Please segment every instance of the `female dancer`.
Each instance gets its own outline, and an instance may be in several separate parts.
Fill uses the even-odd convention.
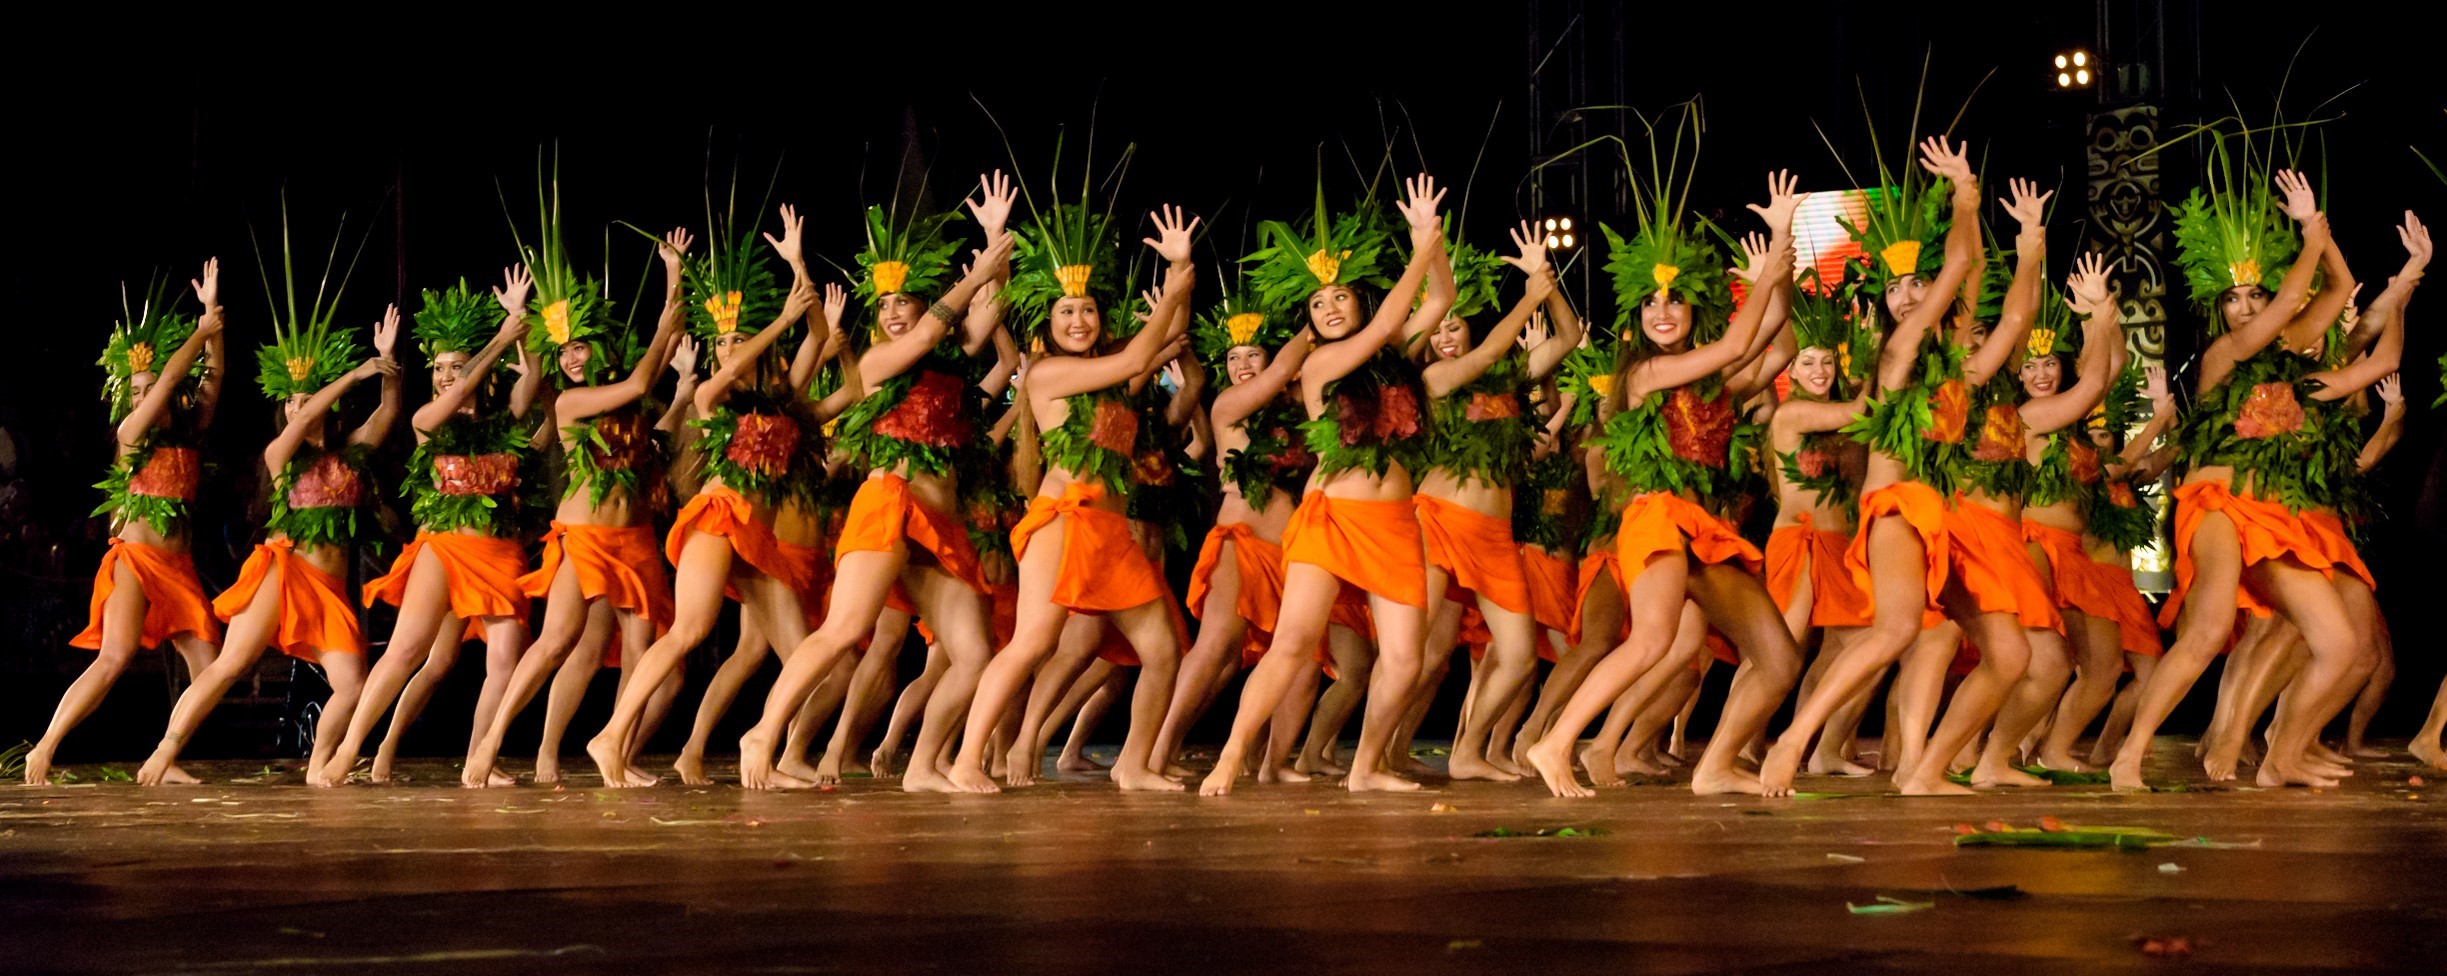
[[[658,474],[657,445],[643,403],[680,333],[683,261],[691,241],[686,229],[674,229],[658,247],[666,275],[665,303],[649,346],[624,381],[564,388],[552,401],[552,425],[570,472],[537,568],[520,580],[526,596],[547,600],[541,632],[515,668],[493,717],[470,749],[463,769],[462,786],[485,787],[511,721],[556,674],[573,650],[598,660],[616,632],[624,648],[638,645],[668,629],[671,620],[670,583],[656,546],[645,478]],[[587,325],[583,311],[574,314],[566,297],[543,308],[544,334],[563,379],[583,384],[597,355],[589,336],[573,326]]]
[[[94,514],[110,513],[115,531],[95,577],[88,625],[69,645],[97,651],[96,659],[67,689],[40,741],[27,753],[24,783],[44,786],[60,741],[98,705],[138,651],[168,642],[181,654],[192,681],[213,662],[222,630],[203,594],[189,550],[188,512],[200,480],[199,446],[213,419],[227,361],[215,258],[190,285],[205,309],[199,321],[177,313],[173,294],[156,284],[139,311],[124,311],[103,357],[118,449],[111,475],[100,485],[108,499]],[[194,782],[174,766],[163,773],[165,782]]]
[[[1228,795],[1256,735],[1293,685],[1294,669],[1313,666],[1313,650],[1325,636],[1330,609],[1347,587],[1366,592],[1379,650],[1359,744],[1345,784],[1350,791],[1415,790],[1419,785],[1383,769],[1386,748],[1403,717],[1422,663],[1426,602],[1424,556],[1413,504],[1411,472],[1420,454],[1422,396],[1415,370],[1388,342],[1442,319],[1455,293],[1438,214],[1443,194],[1425,174],[1406,182],[1406,199],[1396,205],[1411,232],[1412,255],[1404,272],[1371,314],[1353,284],[1370,278],[1382,243],[1357,214],[1329,222],[1320,198],[1308,241],[1272,221],[1261,232],[1271,246],[1251,256],[1258,266],[1250,272],[1264,302],[1305,304],[1311,326],[1322,341],[1302,367],[1308,447],[1320,457],[1307,492],[1284,532],[1285,586],[1273,641],[1245,684],[1228,742],[1201,788],[1202,795]],[[1410,308],[1424,281],[1430,285],[1415,311]]]
[[[2001,614],[1986,616],[1950,570],[1973,557],[1952,551],[1941,490],[1955,487],[1951,461],[1969,415],[1968,380],[1984,381],[2002,367],[2011,343],[1992,343],[1970,364],[1945,321],[1979,258],[1978,185],[1963,151],[1934,136],[1922,144],[1920,166],[1941,182],[1922,193],[1912,186],[1870,211],[1862,236],[1875,255],[1868,284],[1897,323],[1883,342],[1876,378],[1884,395],[1865,420],[1871,454],[1864,479],[1860,517],[1863,527],[1845,553],[1856,581],[1867,580],[1874,607],[1872,626],[1836,660],[1765,757],[1759,778],[1767,796],[1788,796],[1804,750],[1836,711],[1852,701],[1919,636],[1925,611],[1939,608],[1977,622],[1989,672],[1974,693],[1994,701],[2027,665],[2027,649],[2017,622]],[[1897,769],[1897,786],[1907,793],[1963,792],[1942,776],[1950,751],[1917,769]],[[1928,246],[1941,228],[1921,217],[1950,182],[1952,225],[1945,229],[1942,257],[1933,260]],[[2027,555],[2015,546],[2016,565],[2028,566]]]
[[[1732,477],[1727,446],[1734,420],[1728,378],[1765,348],[1755,341],[1774,295],[1791,276],[1794,179],[1780,171],[1769,178],[1769,203],[1749,208],[1763,218],[1772,236],[1759,280],[1770,285],[1752,291],[1716,341],[1694,344],[1692,335],[1718,301],[1714,249],[1689,242],[1662,173],[1652,185],[1654,205],[1641,208],[1644,226],[1629,243],[1607,231],[1619,305],[1636,311],[1639,333],[1624,336],[1614,387],[1625,408],[1608,422],[1604,440],[1609,468],[1629,478],[1632,495],[1615,538],[1633,633],[1592,671],[1527,757],[1556,796],[1593,796],[1571,773],[1572,747],[1583,729],[1665,656],[1680,629],[1685,599],[1696,599],[1711,624],[1734,640],[1743,658],[1722,718],[1694,774],[1693,790],[1702,794],[1759,790],[1758,782],[1733,767],[1734,754],[1762,727],[1799,673],[1798,654],[1755,570],[1763,557],[1728,525],[1693,502]]]
[[[2177,589],[2162,612],[2161,623],[2177,622],[2177,637],[2140,693],[2132,727],[2109,769],[2117,790],[2147,789],[2140,770],[2158,728],[2232,633],[2238,608],[2263,617],[2280,610],[2309,643],[2312,658],[2279,718],[2279,732],[2258,770],[2261,786],[2333,786],[2349,770],[2311,760],[2305,748],[2366,676],[2375,608],[2366,581],[2353,574],[2360,560],[2332,550],[2293,512],[2325,502],[2325,485],[2344,483],[2353,451],[2325,428],[2340,419],[2336,403],[2394,372],[2401,354],[2401,308],[2428,257],[2428,239],[2414,220],[2398,231],[2411,256],[2407,269],[2367,313],[2385,324],[2373,351],[2343,368],[2322,368],[2316,339],[2340,314],[2351,290],[2335,261],[2325,290],[2310,299],[2312,278],[2330,247],[2329,229],[2308,181],[2290,169],[2275,174],[2284,216],[2303,228],[2297,255],[2272,197],[2247,170],[2243,187],[2231,181],[2189,198],[2179,214],[2179,255],[2196,301],[2211,304],[2217,334],[2203,351],[2196,410],[2180,435],[2192,469],[2176,492]],[[2264,282],[2291,258],[2292,263],[2272,295]]]
[[[1011,538],[1021,577],[1014,636],[981,677],[961,747],[947,775],[957,787],[970,792],[996,792],[983,764],[992,732],[1027,679],[1053,652],[1072,613],[1104,614],[1141,659],[1140,683],[1133,696],[1131,728],[1110,775],[1123,790],[1179,790],[1151,757],[1176,676],[1179,650],[1170,591],[1131,534],[1124,514],[1138,418],[1123,402],[1127,383],[1181,352],[1181,341],[1168,325],[1192,293],[1191,234],[1199,222],[1172,207],[1154,216],[1158,236],[1145,241],[1168,265],[1162,296],[1137,334],[1115,353],[1095,355],[1103,335],[1102,303],[1092,291],[1096,266],[1112,261],[1104,221],[1056,207],[1053,226],[1039,223],[1029,258],[1013,282],[1013,304],[1027,315],[1032,297],[1055,293],[1047,322],[1050,355],[1031,363],[1021,386],[1033,420],[1044,428],[1046,476]],[[1034,770],[1023,770],[1016,749],[1007,777],[1023,782]],[[1032,731],[1024,726],[1014,745],[1033,748]]]
[[[1005,227],[1016,191],[999,171],[981,180],[981,197],[965,203],[985,231],[987,244],[965,275],[930,306],[917,288],[939,279],[941,257],[928,263],[906,235],[870,243],[860,295],[873,294],[878,324],[886,336],[858,359],[865,397],[839,419],[840,449],[870,473],[853,500],[836,547],[834,582],[823,624],[800,643],[767,697],[762,720],[741,739],[741,784],[756,790],[788,785],[774,776],[772,759],[802,701],[839,659],[873,632],[890,599],[922,615],[956,664],[930,697],[919,743],[902,778],[905,791],[948,791],[954,788],[934,765],[953,723],[968,708],[967,662],[981,670],[987,653],[986,588],[974,550],[959,519],[959,489],[952,472],[954,449],[974,437],[977,407],[967,392],[975,383],[967,361],[987,348],[997,319],[991,315],[960,315],[984,287],[1006,275],[1013,242]]]
[[[255,547],[235,584],[214,599],[214,613],[229,625],[221,653],[182,694],[157,749],[136,775],[140,785],[165,783],[182,748],[229,687],[250,674],[267,645],[322,667],[332,691],[320,722],[348,726],[365,676],[364,648],[353,605],[345,593],[346,561],[357,533],[358,510],[368,499],[367,458],[388,435],[401,406],[402,386],[394,353],[399,327],[396,306],[389,309],[373,331],[377,356],[344,373],[341,368],[358,353],[349,336],[330,330],[330,311],[319,301],[304,315],[292,304],[287,325],[275,328],[275,342],[259,352],[260,383],[267,396],[280,404],[285,426],[262,454],[272,475],[272,501],[266,540]],[[374,375],[384,378],[381,405],[336,449],[326,448],[329,415],[349,388]],[[337,740],[316,733],[306,779],[315,786],[337,786],[342,781],[326,773]]]
[[[462,642],[481,636],[487,647],[487,674],[474,732],[482,736],[501,692],[525,647],[528,600],[518,582],[526,561],[512,530],[519,462],[530,436],[516,425],[518,409],[530,401],[542,372],[527,369],[508,413],[480,411],[478,394],[496,361],[524,340],[531,278],[522,266],[509,272],[506,290],[494,293],[498,306],[461,284],[442,294],[427,290],[414,330],[431,364],[434,397],[411,417],[418,439],[406,486],[419,532],[385,575],[364,585],[364,603],[389,602],[400,608],[386,653],[370,674],[344,738],[321,773],[327,781],[344,781],[368,736],[397,697],[400,705],[370,772],[370,781],[385,784],[399,743],[438,680],[450,670]],[[468,774],[492,777],[494,786],[513,782],[489,766]],[[473,348],[498,311],[498,331],[479,348]]]
[[[799,595],[803,571],[780,552],[772,525],[774,507],[814,476],[819,461],[798,407],[806,388],[768,352],[817,300],[800,251],[803,220],[787,205],[780,208],[783,236],[760,235],[792,270],[793,284],[776,317],[762,330],[747,326],[771,307],[773,288],[752,228],[732,234],[718,228],[707,259],[688,273],[692,326],[712,346],[719,369],[695,391],[693,404],[703,436],[696,446],[707,471],[702,487],[679,514],[664,549],[676,567],[673,626],[637,661],[623,663],[630,672],[606,727],[588,743],[587,750],[607,786],[649,785],[656,779],[634,768],[637,727],[652,693],[711,630],[726,591],[737,594],[744,616],[766,635],[795,642],[806,628]]]
[[[1530,464],[1536,430],[1523,416],[1524,386],[1549,376],[1579,340],[1578,319],[1559,298],[1542,240],[1525,220],[1511,235],[1519,257],[1501,257],[1528,277],[1523,296],[1507,315],[1473,344],[1466,315],[1480,311],[1461,301],[1426,333],[1429,362],[1421,373],[1431,404],[1430,451],[1413,502],[1426,546],[1427,615],[1431,622],[1448,613],[1458,621],[1463,605],[1447,599],[1448,588],[1470,592],[1492,638],[1487,651],[1493,666],[1477,680],[1447,766],[1451,778],[1514,782],[1520,775],[1484,752],[1492,728],[1534,671],[1540,628],[1530,613],[1529,585],[1512,532],[1513,484]],[[1496,269],[1460,244],[1448,245],[1457,277],[1470,268],[1468,296],[1491,296],[1466,303],[1471,306],[1491,304]],[[1511,355],[1531,314],[1550,303],[1565,310],[1556,316],[1558,330],[1519,360]],[[1434,695],[1433,685],[1412,688],[1413,707]]]

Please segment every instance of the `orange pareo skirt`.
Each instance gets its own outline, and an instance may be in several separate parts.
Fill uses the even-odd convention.
[[[1917,482],[1903,481],[1867,492],[1860,499],[1858,529],[1844,553],[1844,562],[1858,590],[1874,601],[1875,597],[1868,560],[1870,530],[1878,519],[1891,515],[1901,517],[1920,537],[1924,552],[1925,572],[1924,628],[1944,616],[1938,601],[1951,572],[1951,545],[1945,501],[1933,488]]]
[[[1101,660],[1119,667],[1139,667],[1142,662],[1136,651],[1119,629],[1108,624],[1104,629],[1097,655]],[[1164,604],[1176,644],[1176,653],[1187,652],[1191,638],[1181,606],[1168,585],[1159,578]]]
[[[274,571],[278,571],[280,611],[270,644],[286,655],[316,663],[324,653],[364,653],[364,644],[354,608],[345,595],[343,581],[295,556],[293,543],[281,538],[257,545],[242,567],[238,581],[212,601],[213,612],[225,622],[246,609]]]
[[[1205,539],[1188,581],[1188,612],[1203,619],[1215,572],[1220,568],[1225,544],[1230,544],[1239,587],[1234,603],[1234,614],[1247,623],[1242,649],[1243,667],[1254,666],[1270,642],[1281,607],[1284,567],[1281,545],[1263,539],[1245,522],[1214,525]]]
[[[1789,608],[1800,580],[1805,572],[1811,581],[1812,597],[1809,625],[1816,627],[1862,627],[1871,624],[1874,607],[1866,590],[1859,585],[1845,564],[1845,550],[1852,540],[1845,534],[1816,530],[1805,511],[1797,524],[1774,529],[1765,550],[1765,587],[1780,608]]]
[[[463,641],[481,637],[484,618],[525,618],[530,600],[521,580],[526,571],[523,550],[516,540],[454,533],[432,533],[421,531],[394,561],[389,572],[363,585],[363,606],[372,607],[379,601],[398,606],[404,597],[414,565],[422,552],[431,549],[443,570],[450,612],[464,620]]]
[[[2340,517],[2328,511],[2304,511],[2299,517],[2308,532],[2334,567],[2345,570],[2362,580],[2367,587],[2376,589],[2375,579],[2348,534]]]
[[[2101,564],[2090,559],[2078,533],[2029,521],[2023,523],[2024,540],[2040,546],[2049,560],[2058,608],[2076,610],[2093,618],[2117,621],[2120,645],[2124,650],[2153,655],[2161,653],[2157,629],[2149,618],[2146,603],[2139,594],[2128,566]]]
[[[2329,548],[2302,519],[2280,504],[2233,494],[2226,483],[2201,482],[2179,486],[2173,493],[2176,586],[2160,610],[2159,625],[2174,629],[2197,571],[2191,554],[2193,538],[2209,513],[2222,513],[2234,524],[2244,567],[2267,560],[2290,558],[2312,569],[2331,575],[2336,567]],[[2254,594],[2247,581],[2237,592],[2237,608],[2258,617],[2269,617],[2275,610],[2274,604]]]
[[[191,636],[217,643],[223,638],[220,622],[204,596],[190,554],[114,538],[101,561],[91,594],[88,627],[70,639],[71,646],[98,651],[103,643],[104,607],[116,588],[115,569],[124,562],[134,577],[147,603],[137,645],[139,649],[158,646],[176,637]]]
[[[1522,545],[1519,551],[1528,584],[1531,614],[1543,630],[1569,631],[1576,609],[1575,592],[1576,568],[1572,560],[1535,546]],[[1543,659],[1554,661],[1555,652],[1551,641],[1542,632],[1537,639],[1538,652]]]
[[[1014,557],[1023,560],[1034,534],[1059,520],[1063,521],[1063,548],[1051,601],[1074,612],[1099,613],[1131,609],[1153,601],[1170,599],[1170,592],[1159,572],[1134,539],[1126,516],[1092,506],[1105,493],[1101,486],[1072,481],[1058,498],[1040,496],[1031,500],[1027,511],[1011,532]]]
[[[1584,608],[1591,592],[1601,579],[1609,582],[1618,592],[1618,602],[1625,590],[1625,582],[1615,548],[1611,546],[1594,547],[1580,560],[1567,636],[1577,648],[1584,635]],[[1629,637],[1629,616],[1626,612],[1612,639],[1618,644]]]
[[[651,525],[623,526],[572,525],[555,520],[543,540],[543,551],[536,570],[520,578],[521,589],[531,598],[546,598],[563,560],[567,559],[575,574],[581,596],[586,600],[602,599],[614,607],[651,620],[658,637],[667,631],[674,617],[673,592],[668,569],[657,549],[655,533]],[[605,663],[617,666],[616,658]]]
[[[862,551],[892,552],[905,546],[923,551],[941,570],[983,596],[991,591],[963,520],[917,502],[906,479],[895,475],[884,475],[867,479],[855,494],[835,543],[835,560],[848,553]],[[887,607],[914,614],[917,609],[897,582],[887,596]]]
[[[1616,554],[1625,577],[1635,577],[1657,553],[1685,552],[1705,565],[1739,560],[1746,571],[1756,575],[1764,565],[1764,555],[1727,523],[1681,497],[1666,492],[1650,492],[1635,497],[1624,510],[1615,540]]]
[[[1530,614],[1529,586],[1509,520],[1486,515],[1444,500],[1425,495],[1415,495],[1412,500],[1424,547],[1426,561],[1448,573],[1448,599],[1458,601],[1463,593],[1477,594],[1507,611]]]
[[[1284,563],[1307,563],[1325,570],[1343,582],[1341,602],[1365,606],[1358,593],[1362,592],[1423,610],[1426,606],[1424,556],[1416,510],[1410,501],[1371,501],[1335,498],[1313,490],[1304,496],[1284,533]]]
[[[2021,523],[1977,505],[1958,501],[1945,515],[1953,563],[1952,570],[1983,612],[2012,614],[2024,628],[2064,631],[2056,597],[2030,558]]]
[[[688,501],[678,514],[665,540],[664,551],[669,563],[678,566],[690,534],[703,533],[725,537],[736,557],[748,563],[754,569],[798,591],[805,592],[812,584],[806,563],[792,560],[782,549],[771,528],[755,518],[753,506],[735,490],[723,485],[710,485]]]

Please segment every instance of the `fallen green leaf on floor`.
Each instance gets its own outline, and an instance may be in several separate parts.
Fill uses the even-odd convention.
[[[2173,840],[2161,845],[2165,847],[2180,848],[2223,850],[2240,849],[2256,849],[2263,846],[2263,842],[2257,839],[2250,842],[2219,842],[2202,836],[2185,839]]]
[[[2115,828],[2071,827],[2060,831],[2032,829],[1982,830],[1959,834],[1955,839],[1956,846],[1986,846],[2079,849],[2107,848],[2133,850],[2174,842],[2177,838],[2164,832],[2143,828]]]
[[[1412,753],[1414,757],[1443,756],[1449,756],[1449,749],[1436,747],[1413,748]]]
[[[0,751],[0,780],[13,781],[22,777],[25,771],[25,760],[32,747],[32,743],[21,740],[18,744]]]
[[[1911,913],[1930,909],[1936,906],[1936,902],[1912,902],[1890,896],[1880,895],[1874,903],[1864,904],[1847,903],[1848,912],[1853,915],[1890,915]]]
[[[1827,860],[1840,863],[1852,864],[1865,863],[1866,858],[1836,853],[1830,853],[1826,855]]]
[[[99,779],[106,782],[132,782],[135,777],[122,768],[115,766],[102,766],[97,773]]]
[[[1593,837],[1606,835],[1605,829],[1591,827],[1568,827],[1521,829],[1502,827],[1476,833],[1472,837],[1485,838]]]
[[[2102,785],[2110,783],[2112,778],[2108,772],[2083,772],[2067,770],[2059,770],[2038,766],[2019,767],[2025,772],[2048,780],[2052,785],[2061,786],[2084,785]]]

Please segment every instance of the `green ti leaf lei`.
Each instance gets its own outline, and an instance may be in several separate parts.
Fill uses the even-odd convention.
[[[1520,391],[1522,366],[1517,355],[1510,353],[1472,382],[1434,401],[1431,412],[1433,420],[1428,447],[1429,464],[1465,480],[1475,479],[1491,487],[1509,487],[1523,471],[1536,443]],[[1514,416],[1474,420],[1467,417],[1474,400],[1481,396],[1511,398]]]
[[[308,456],[294,456],[275,479],[270,500],[271,511],[266,523],[266,531],[283,535],[300,551],[312,550],[326,545],[345,546],[355,539],[359,529],[358,518],[363,506],[293,509],[287,503],[298,476],[321,455]],[[343,462],[353,470],[362,484],[361,500],[374,498],[376,490],[369,471],[373,446],[352,443],[337,453]],[[372,545],[378,552],[381,544],[376,540]]]
[[[1973,390],[1958,470],[1961,485],[1978,490],[1994,498],[2021,498],[2029,492],[2032,473],[2024,443],[2020,439],[2014,443],[2015,453],[2010,459],[1984,460],[1975,456],[1973,450],[1982,437],[1982,430],[1991,407],[2017,409],[2020,396],[2019,385],[2015,378],[2000,369],[1988,382]]]
[[[1515,489],[1512,524],[1515,540],[1521,544],[1538,546],[1552,553],[1564,553],[1574,540],[1573,511],[1569,495],[1572,482],[1581,472],[1570,451],[1557,450],[1531,460]],[[1550,497],[1562,503],[1560,510],[1549,510]]]
[[[164,537],[175,535],[189,514],[188,503],[179,499],[135,494],[130,491],[133,480],[160,448],[193,446],[157,425],[136,448],[114,462],[107,477],[93,486],[105,494],[104,502],[90,512],[89,516],[110,515],[115,527],[130,522],[142,522]]]
[[[2134,488],[2135,506],[2116,505],[2104,482],[2099,489],[2089,493],[2084,505],[2084,516],[2087,533],[2123,552],[2144,548],[2156,539],[2158,517],[2153,501],[2158,492],[2155,481]]]
[[[822,470],[822,454],[818,446],[819,435],[798,412],[772,397],[748,391],[735,392],[712,416],[688,422],[702,432],[696,445],[707,476],[719,478],[726,487],[771,506],[793,499],[811,503],[815,495],[815,475]],[[798,437],[783,472],[771,476],[749,468],[728,458],[742,416],[748,414],[779,415],[798,426]]]
[[[1126,499],[1131,498],[1136,487],[1131,478],[1134,456],[1129,452],[1112,450],[1091,440],[1101,406],[1109,401],[1127,410],[1129,406],[1119,387],[1074,394],[1064,400],[1069,409],[1062,425],[1042,431],[1042,444],[1046,460],[1068,472],[1077,481],[1103,486],[1109,494]],[[1133,445],[1138,442],[1138,433],[1133,431]],[[1146,427],[1145,418],[1140,418],[1139,427]]]
[[[1397,462],[1410,471],[1421,471],[1427,450],[1426,418],[1419,415],[1427,403],[1417,368],[1388,345],[1357,370],[1327,385],[1323,392],[1326,408],[1323,414],[1300,424],[1308,449],[1318,457],[1318,471],[1328,475],[1362,468],[1381,478]],[[1367,417],[1372,429],[1354,434],[1345,444],[1343,411],[1347,392],[1351,405],[1381,414],[1390,409],[1405,411],[1408,415],[1390,420],[1400,429],[1378,433],[1389,420],[1382,416]],[[1408,404],[1402,404],[1400,394],[1386,396],[1395,387],[1408,394]]]
[[[2226,381],[2201,396],[2179,434],[2183,457],[2195,466],[2231,466],[2236,471],[2228,489],[2239,494],[2249,486],[2253,497],[2278,502],[2294,512],[2350,501],[2348,489],[2359,477],[2356,471],[2359,442],[2357,419],[2334,404],[2311,399],[2320,384],[2306,378],[2321,369],[2319,361],[2293,353],[2274,343],[2236,365]],[[2244,438],[2236,428],[2256,387],[2272,383],[2290,386],[2303,418],[2299,430],[2257,438]]]
[[[870,392],[836,419],[834,445],[857,467],[876,470],[893,470],[906,463],[914,475],[942,476],[954,472],[958,447],[930,445],[887,435],[874,429],[877,421],[902,404],[917,381],[929,371],[961,378],[964,392],[960,403],[972,430],[978,429],[975,420],[979,415],[976,381],[983,367],[973,367],[954,339],[946,339],[909,369],[871,388]]]
[[[1839,507],[1851,515],[1856,524],[1861,484],[1846,474],[1839,453],[1848,449],[1852,441],[1840,431],[1821,431],[1805,435],[1796,451],[1778,454],[1782,478],[1787,485],[1813,493],[1823,505]],[[1814,453],[1822,455],[1819,474],[1806,474],[1801,464],[1802,456]]]
[[[642,463],[619,469],[605,469],[598,461],[598,456],[608,456],[612,450],[600,431],[599,424],[612,418],[627,424],[648,414],[642,403],[633,403],[610,413],[587,418],[561,428],[561,434],[572,443],[573,448],[562,452],[565,474],[563,498],[575,493],[583,486],[587,489],[589,507],[601,507],[613,491],[620,491],[635,505],[645,500],[644,485],[648,467],[657,467],[662,456],[661,443],[653,443],[645,449]],[[650,439],[660,433],[649,429],[646,434]]]
[[[1966,350],[1935,334],[1925,337],[1919,350],[1918,380],[1870,401],[1863,413],[1840,430],[1876,452],[1892,457],[1904,465],[1917,481],[1943,492],[1958,482],[1959,458],[1966,453],[1963,444],[1930,440],[1926,435],[1934,425],[1932,402],[1936,388],[1948,380],[1961,378]]]
[[[517,501],[514,488],[499,495],[452,495],[441,492],[434,482],[434,460],[442,456],[508,454],[523,461],[528,452],[526,436],[506,411],[479,418],[454,416],[435,429],[411,454],[401,494],[411,500],[411,515],[420,530],[439,534],[472,527],[496,535],[510,527],[508,521],[516,512],[503,510],[505,498],[514,510]]]
[[[1301,427],[1303,406],[1290,396],[1280,396],[1251,412],[1241,424],[1248,437],[1247,446],[1227,452],[1220,464],[1223,479],[1236,487],[1244,501],[1254,507],[1263,507],[1276,489],[1297,497],[1315,467],[1315,459],[1303,442],[1294,440],[1292,432]]]

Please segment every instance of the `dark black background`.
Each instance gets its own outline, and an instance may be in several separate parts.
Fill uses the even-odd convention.
[[[345,29],[309,20],[124,16],[78,28],[15,31],[6,54],[10,177],[1,268],[11,306],[0,363],[0,417],[20,450],[1,585],[17,591],[0,634],[1,743],[36,735],[83,652],[66,649],[105,530],[87,512],[110,454],[97,357],[124,282],[221,256],[235,370],[211,444],[223,475],[207,492],[198,559],[209,588],[227,581],[252,532],[253,455],[269,434],[250,359],[269,326],[249,228],[271,247],[284,188],[297,245],[312,266],[346,212],[342,252],[365,243],[340,319],[361,326],[423,287],[493,279],[515,258],[499,192],[529,227],[538,147],[557,144],[570,244],[582,268],[602,268],[606,224],[703,227],[708,170],[719,188],[737,165],[745,207],[771,192],[808,215],[812,248],[845,266],[858,243],[857,208],[886,194],[911,144],[932,166],[932,203],[948,207],[982,169],[1011,163],[979,100],[994,111],[1029,179],[1044,180],[1057,126],[1068,125],[1071,163],[1093,123],[1099,166],[1133,143],[1124,212],[1173,201],[1210,216],[1216,250],[1237,255],[1248,215],[1293,217],[1307,201],[1321,150],[1334,197],[1354,189],[1352,156],[1372,163],[1392,131],[1403,173],[1425,164],[1468,199],[1471,237],[1499,244],[1502,223],[1541,212],[1527,186],[1534,134],[1555,123],[1527,115],[1532,51],[1525,8],[1492,2],[1455,12],[1392,4],[1078,5],[963,8],[922,3],[752,16],[711,7],[538,18],[384,14]],[[2046,62],[2055,51],[2091,43],[2093,4],[1958,5],[1837,3],[1805,6],[1695,4],[1643,9],[1624,38],[1628,101],[1651,110],[1704,92],[1709,126],[1695,204],[1739,217],[1769,168],[1793,167],[1807,190],[1849,186],[1812,122],[1861,170],[1864,96],[1895,143],[1930,57],[1928,113],[1943,118],[1993,69],[1957,131],[1983,148],[1986,173],[2064,185],[2054,253],[2065,264],[2077,241],[2085,96],[2054,92]],[[2228,93],[2259,119],[2290,62],[2296,111],[2358,83],[2332,110],[2318,171],[2341,245],[2373,289],[2402,259],[2389,226],[2408,206],[2447,223],[2447,193],[2406,147],[2447,158],[2446,89],[2387,4],[2319,3],[2303,21],[2210,6],[2169,98],[2170,122],[2225,112]],[[2404,670],[2383,728],[2409,729],[2436,686],[2439,625],[2420,600],[2440,579],[2425,557],[2436,538],[2422,493],[2438,426],[2420,410],[2381,478],[2389,520],[2370,547]],[[62,757],[122,754],[99,743],[149,740],[161,717],[158,678],[130,682]],[[2427,405],[2441,342],[2422,327],[2432,298],[2415,302],[2407,367],[2409,400]],[[468,690],[444,695],[420,734],[435,751],[456,751]],[[648,254],[641,238],[614,228],[609,270],[625,299]],[[2169,166],[2170,195],[2189,185],[2189,166]]]

